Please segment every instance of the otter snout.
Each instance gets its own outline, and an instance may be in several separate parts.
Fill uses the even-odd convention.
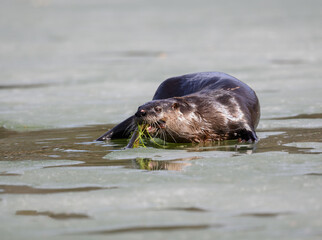
[[[147,104],[140,106],[135,114],[136,117],[139,118],[150,116],[150,117],[153,116],[155,117],[159,115],[162,111],[162,107],[158,105],[152,105]]]
[[[135,116],[139,118],[142,117],[146,116],[146,110],[143,109],[139,109],[135,114]]]

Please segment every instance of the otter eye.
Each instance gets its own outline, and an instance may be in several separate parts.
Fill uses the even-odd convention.
[[[161,107],[157,106],[154,108],[155,112],[160,113],[162,111]]]

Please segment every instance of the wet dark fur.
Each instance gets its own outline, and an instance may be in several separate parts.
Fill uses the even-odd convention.
[[[134,131],[138,123],[146,123],[150,125],[151,135],[165,140],[169,142],[199,142],[216,141],[232,139],[238,139],[241,141],[257,141],[257,136],[255,130],[258,124],[260,116],[260,109],[258,100],[254,91],[247,85],[235,78],[226,74],[217,72],[206,72],[185,75],[168,79],[161,84],[154,95],[153,100],[139,107],[137,113],[113,128],[96,140],[100,141],[117,138],[129,138],[132,131]]]

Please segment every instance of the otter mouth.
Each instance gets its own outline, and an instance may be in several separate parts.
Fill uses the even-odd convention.
[[[157,130],[166,128],[166,122],[164,120],[160,120],[156,122],[151,124],[148,123],[147,126],[146,130],[150,133],[155,133]]]

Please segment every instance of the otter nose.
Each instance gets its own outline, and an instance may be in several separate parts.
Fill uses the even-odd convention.
[[[137,117],[142,117],[146,115],[146,111],[143,109],[141,109],[137,111],[135,115]]]

